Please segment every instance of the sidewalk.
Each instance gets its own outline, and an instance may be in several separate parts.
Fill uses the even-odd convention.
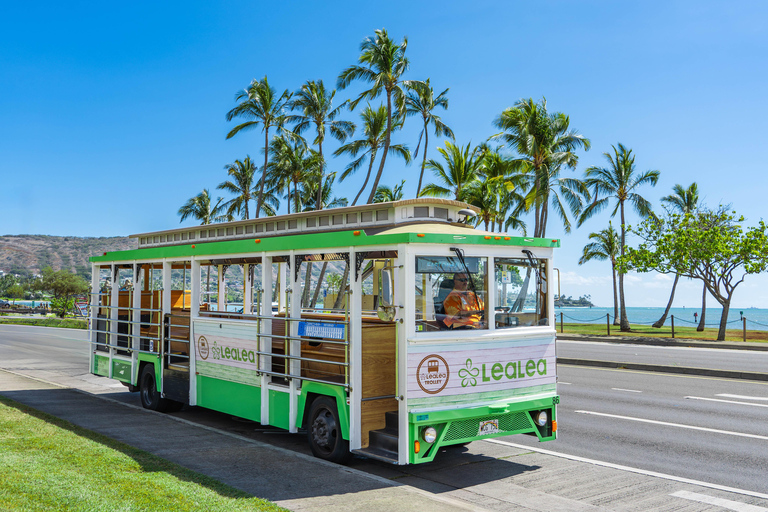
[[[387,479],[204,426],[83,392],[0,370],[0,394],[16,401],[174,462],[256,496],[262,497],[294,511],[320,510],[389,512],[396,510],[423,512],[486,510],[461,500],[434,495],[407,485],[402,485]]]
[[[768,381],[768,373],[760,371],[746,371],[742,369],[711,368],[692,365],[687,366],[682,364],[667,365],[655,363],[633,361],[628,358],[621,360],[591,359],[580,357],[557,357],[558,364],[609,368],[691,375],[760,381]],[[723,342],[673,338],[642,337],[636,336],[611,336],[572,334],[563,334],[557,333],[557,340],[594,342],[626,346],[631,345],[683,348],[713,349],[747,351],[757,352],[761,358],[765,358],[765,354],[768,350],[768,343],[750,342]]]

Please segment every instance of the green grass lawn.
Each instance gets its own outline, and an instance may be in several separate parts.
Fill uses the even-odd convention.
[[[34,317],[20,318],[16,317],[10,318],[0,315],[0,323],[23,325],[54,327],[62,328],[87,329],[88,325],[87,320],[83,319],[68,318],[62,319],[55,317]]]
[[[49,511],[69,510],[86,511],[198,511],[280,511],[285,510],[270,502],[252,496],[175,464],[0,396],[0,510]]]
[[[668,338],[672,336],[671,326],[668,324],[659,328],[655,328],[649,325],[630,324],[631,332],[625,333],[620,331],[618,326],[610,325],[610,336],[616,336],[655,337]],[[679,326],[675,325],[675,338],[696,339],[707,341],[717,341],[718,328],[706,328],[701,332],[696,331],[696,326]],[[599,324],[563,323],[563,330],[564,334],[607,335],[607,327],[605,323]],[[768,331],[746,331],[746,341],[755,342],[768,342]],[[739,329],[727,329],[725,341],[743,341],[743,331]],[[557,332],[561,333],[561,325],[559,320],[556,324]]]

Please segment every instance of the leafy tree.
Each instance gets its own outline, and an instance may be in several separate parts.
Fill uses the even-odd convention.
[[[529,184],[524,202],[520,203],[513,214],[516,218],[522,211],[534,210],[534,237],[545,237],[550,203],[563,222],[566,233],[570,232],[571,224],[566,211],[566,207],[576,216],[582,208],[582,197],[590,197],[581,180],[570,178],[560,178],[560,173],[563,168],[575,169],[578,163],[578,156],[575,151],[579,148],[590,149],[591,141],[570,128],[570,118],[561,112],[547,113],[546,98],[537,104],[531,99],[521,99],[514,106],[503,111],[493,124],[504,131],[494,137],[502,140],[520,156],[513,161],[516,167],[528,176]]]
[[[21,300],[25,298],[26,290],[24,286],[20,284],[13,284],[8,288],[6,292],[8,297],[14,300],[14,304],[17,299]]]
[[[438,148],[438,152],[442,155],[446,165],[431,158],[426,164],[426,167],[433,171],[442,184],[429,183],[422,189],[421,196],[444,197],[453,195],[455,200],[462,202],[465,198],[465,188],[476,180],[483,163],[484,150],[479,147],[472,148],[470,142],[463,148],[446,140],[445,148]]]
[[[373,165],[379,151],[386,143],[387,110],[382,106],[375,110],[368,105],[361,114],[363,133],[363,138],[344,144],[333,153],[335,157],[346,153],[355,158],[344,170],[340,176],[341,182],[356,171],[368,160],[368,171],[362,187],[351,204],[354,206],[366,188],[371,175]],[[406,146],[399,144],[389,145],[388,153],[399,156],[408,164],[411,160],[411,155]],[[396,121],[392,129],[398,129],[402,127],[402,121]]]
[[[434,91],[430,84],[430,78],[423,82],[415,82],[405,96],[405,116],[422,116],[423,126],[413,158],[417,158],[422,138],[424,138],[424,147],[422,163],[416,195],[418,198],[421,191],[423,178],[427,157],[429,126],[433,125],[435,136],[445,136],[455,139],[452,131],[434,111],[439,107],[447,110],[448,104],[447,93],[449,89],[446,89],[435,98]]]
[[[212,205],[210,195],[208,189],[204,189],[201,193],[189,199],[177,212],[181,217],[180,222],[184,222],[188,217],[192,217],[199,221],[201,225],[205,225],[225,220],[225,216],[222,215],[224,198],[218,197],[215,205]]]
[[[620,259],[620,272],[632,269],[642,272],[655,271],[663,273],[676,273],[685,277],[701,279],[709,292],[723,307],[717,340],[724,341],[730,303],[737,286],[743,282],[747,275],[763,272],[768,268],[768,253],[764,250],[768,243],[768,228],[762,220],[757,226],[745,229],[740,225],[745,219],[722,207],[716,211],[701,209],[692,213],[674,213],[663,219],[647,218],[638,228],[633,230],[643,241],[637,249],[629,248],[628,253]]]
[[[366,38],[361,44],[361,53],[358,60],[361,65],[353,65],[342,71],[338,78],[337,87],[344,90],[352,81],[359,80],[372,84],[371,88],[361,93],[358,98],[351,102],[351,109],[356,108],[357,104],[364,99],[373,100],[383,92],[386,97],[387,122],[384,143],[379,168],[373,183],[367,203],[372,203],[382,175],[391,142],[391,134],[396,123],[393,120],[393,100],[398,111],[398,118],[404,113],[404,89],[413,86],[413,81],[403,80],[402,76],[409,67],[409,62],[405,55],[407,44],[407,37],[399,44],[391,39],[385,29],[376,30],[374,36]]]
[[[662,203],[668,208],[679,213],[694,213],[698,207],[698,192],[697,185],[694,181],[687,189],[678,184],[673,187],[673,194],[666,196],[661,199]],[[656,328],[663,326],[673,303],[675,292],[679,279],[679,274],[675,274],[673,285],[669,300],[663,315],[652,326]],[[702,318],[697,331],[703,331],[704,326],[705,306],[705,302],[702,303]],[[704,294],[704,301],[707,294]]]
[[[226,203],[227,213],[230,217],[234,217],[234,213],[241,214],[243,220],[249,219],[249,203],[253,197],[254,187],[255,166],[248,155],[243,161],[237,160],[230,164],[225,165],[224,169],[231,178],[219,184],[217,188],[221,190],[225,190],[235,195],[235,197]]]
[[[403,188],[406,180],[401,180],[401,183],[391,188],[385,185],[380,185],[377,190],[374,199],[374,203],[392,202],[402,200],[404,196]]]
[[[321,156],[315,151],[310,149],[300,140],[289,140],[285,137],[275,137],[270,144],[270,150],[272,157],[269,167],[270,168],[268,182],[271,189],[278,190],[287,190],[286,197],[288,201],[288,213],[291,213],[291,201],[294,204],[293,212],[302,212],[302,201],[306,184],[316,180],[316,176],[322,173],[323,162]]]
[[[320,196],[322,200],[321,208],[317,208],[315,202],[318,195],[316,190],[317,186],[315,183],[305,184],[303,201],[304,205],[304,211],[310,211],[325,208],[331,208],[344,207],[348,205],[348,199],[343,197],[339,198],[333,196],[333,186],[335,179],[336,173],[331,173],[326,176]]]
[[[617,296],[617,259],[619,255],[620,247],[620,241],[617,233],[609,221],[609,227],[596,233],[590,233],[589,239],[594,241],[588,244],[583,249],[583,253],[577,264],[582,265],[587,262],[593,260],[610,260],[612,269],[613,296],[614,312],[614,325],[619,325],[619,313],[618,308],[619,302]]]
[[[525,177],[517,171],[511,160],[505,158],[496,150],[481,146],[483,153],[482,162],[478,170],[477,179],[467,185],[465,199],[471,204],[480,208],[480,214],[477,218],[477,224],[484,222],[486,230],[495,231],[498,224],[499,231],[511,228],[525,230],[525,224],[516,215],[510,215],[507,219],[507,214],[514,203],[519,203],[523,198],[520,192],[524,190],[526,183]]]
[[[342,142],[348,137],[352,136],[355,130],[355,125],[348,121],[336,119],[347,102],[336,108],[333,108],[333,101],[336,91],[327,91],[322,80],[319,81],[308,81],[294,96],[290,104],[292,110],[300,110],[300,114],[287,116],[286,121],[290,123],[297,123],[294,128],[295,134],[301,134],[311,124],[315,124],[316,136],[314,142],[318,147],[319,158],[324,164],[323,144],[327,127],[333,137]],[[324,165],[320,165],[320,171],[316,178],[317,183],[322,183],[324,178],[323,171]],[[320,209],[322,206],[322,199],[319,195],[314,202]],[[320,195],[322,187],[315,187]]]
[[[87,294],[90,290],[90,285],[81,277],[66,270],[54,271],[51,267],[47,267],[42,270],[42,276],[35,282],[34,287],[39,290],[52,294],[53,298],[51,302],[52,307],[62,319],[64,318],[74,301],[75,296]]]
[[[287,89],[279,96],[274,88],[270,86],[266,76],[261,81],[254,79],[248,88],[236,94],[236,101],[241,102],[228,112],[226,118],[228,122],[236,118],[242,118],[247,120],[236,126],[226,136],[228,140],[241,131],[251,130],[261,124],[264,134],[264,164],[258,190],[256,211],[255,215],[258,219],[264,200],[264,189],[268,164],[269,131],[271,127],[282,128],[285,121],[285,109],[289,104],[291,96]]]
[[[619,143],[617,148],[613,145],[613,156],[609,153],[603,153],[609,164],[608,167],[592,166],[585,170],[586,177],[585,184],[589,187],[594,189],[594,200],[582,213],[578,221],[578,225],[608,206],[611,199],[616,199],[616,204],[611,214],[612,217],[620,211],[621,225],[620,252],[622,257],[625,255],[626,239],[625,204],[628,201],[635,211],[643,217],[652,216],[650,203],[634,190],[645,184],[655,186],[659,177],[659,170],[649,170],[638,174],[635,167],[635,157],[631,150]],[[625,332],[631,330],[627,317],[624,290],[624,273],[619,273],[620,330]]]

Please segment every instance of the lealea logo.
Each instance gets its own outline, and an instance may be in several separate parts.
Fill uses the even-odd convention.
[[[210,348],[207,340],[203,335],[198,338],[198,352],[201,358],[205,361],[208,357]]]
[[[446,387],[450,376],[450,369],[445,359],[438,355],[432,354],[425,357],[419,364],[417,370],[417,381],[419,386],[425,393],[432,394],[438,394]]]

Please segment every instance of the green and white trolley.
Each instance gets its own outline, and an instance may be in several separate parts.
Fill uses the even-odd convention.
[[[167,412],[188,405],[207,408],[295,432],[305,429],[312,452],[320,458],[341,462],[354,453],[396,464],[432,462],[441,447],[512,434],[529,434],[543,441],[556,439],[556,362],[552,256],[559,240],[514,237],[474,229],[466,222],[476,214],[474,207],[457,201],[424,198],[184,228],[134,235],[139,248],[91,257],[93,270],[90,318],[91,373],[119,380],[139,394],[144,408]],[[449,328],[443,303],[457,274],[470,275],[469,289],[483,309],[474,328]]]

